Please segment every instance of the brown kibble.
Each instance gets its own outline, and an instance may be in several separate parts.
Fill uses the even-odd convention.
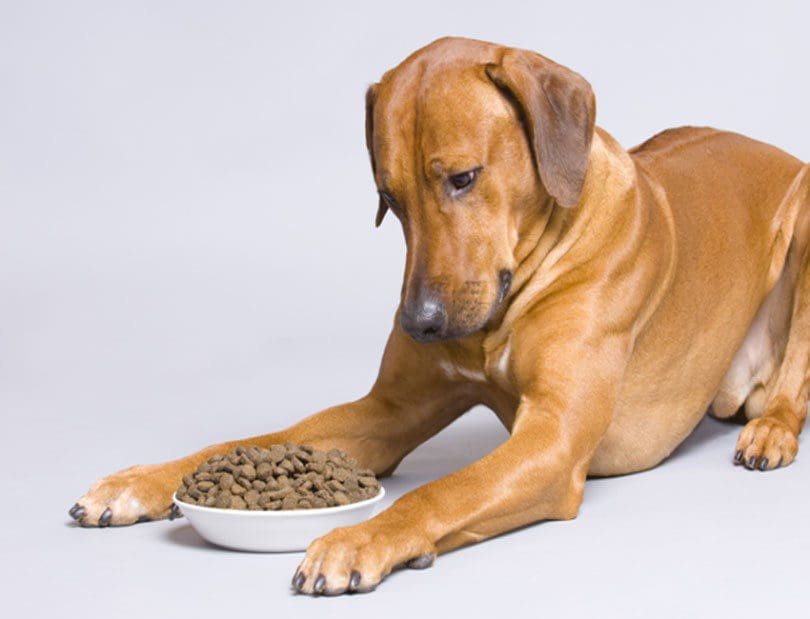
[[[283,446],[277,445],[273,445],[269,450],[269,461],[273,463],[273,464],[277,464],[283,460],[286,454],[285,450]]]
[[[281,499],[295,492],[291,486],[287,486],[273,492],[267,493],[267,495],[270,500]]]
[[[251,464],[244,464],[241,468],[241,476],[246,478],[251,481],[255,479],[257,473],[255,467]]]
[[[306,466],[306,470],[309,472],[322,473],[324,472],[324,467],[323,463],[309,462]]]
[[[338,449],[332,449],[327,452],[317,450],[309,446],[299,446],[288,442],[281,445],[273,445],[268,449],[255,446],[238,446],[227,454],[216,454],[198,466],[195,472],[184,475],[176,493],[179,501],[199,505],[229,509],[254,510],[279,510],[323,508],[349,504],[376,496],[381,488],[373,472],[367,469],[358,469],[357,462]]]
[[[273,469],[274,467],[268,462],[261,462],[256,468],[256,473],[259,479],[266,481],[272,476]]]
[[[231,486],[235,483],[234,477],[230,473],[224,472],[219,479],[219,485],[221,489],[225,490],[229,490]]]

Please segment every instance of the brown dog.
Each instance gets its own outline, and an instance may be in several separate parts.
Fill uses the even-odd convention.
[[[731,416],[742,406],[749,419],[735,448],[735,462],[764,471],[789,464],[797,454],[797,438],[807,413],[810,352],[810,166],[771,146],[707,127],[667,130],[627,153],[595,123],[595,100],[583,77],[535,53],[464,39],[441,39],[412,55],[367,91],[367,141],[380,198],[377,224],[390,209],[403,226],[408,250],[401,303],[376,382],[367,397],[325,410],[282,432],[214,446],[171,463],[133,467],[98,481],[70,512],[85,526],[117,525],[169,516],[172,493],[183,475],[214,453],[243,442],[266,446],[287,440],[323,448],[340,447],[382,476],[392,472],[404,456],[476,403],[491,407],[510,431],[510,439],[482,460],[403,496],[384,512],[361,525],[335,530],[313,542],[293,579],[295,589],[311,594],[373,589],[398,563],[425,568],[436,554],[539,520],[574,518],[578,512],[587,475],[612,475],[644,470],[661,462],[693,429],[710,406],[717,417]]]

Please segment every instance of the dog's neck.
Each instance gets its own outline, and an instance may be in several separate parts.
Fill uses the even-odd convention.
[[[634,214],[625,212],[628,204],[634,204],[640,209],[644,207],[634,194],[638,191],[637,170],[629,155],[607,132],[597,128],[594,136],[590,155],[589,168],[580,202],[575,208],[562,208],[550,196],[538,205],[537,213],[526,230],[522,231],[515,250],[517,265],[515,270],[512,291],[500,311],[493,317],[484,333],[484,350],[493,350],[504,343],[514,321],[543,299],[553,283],[562,275],[588,260],[621,232],[622,223],[633,219]]]

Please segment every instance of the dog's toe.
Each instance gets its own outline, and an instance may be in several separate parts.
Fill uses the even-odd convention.
[[[109,526],[112,520],[112,510],[107,507],[101,515],[98,520],[98,527],[104,527]]]
[[[77,521],[81,521],[86,514],[86,510],[79,503],[75,503],[68,513],[69,513],[70,517]]]
[[[137,466],[98,480],[86,494],[81,497],[67,513],[83,527],[96,527],[121,526],[165,518],[171,515],[178,516],[179,510],[172,511],[171,496],[174,488],[157,467]]]
[[[426,554],[419,556],[409,560],[406,564],[407,567],[411,569],[418,569],[416,570],[426,569],[430,567],[434,564],[435,560],[435,554],[431,553],[426,553]]]
[[[748,422],[742,431],[738,440],[734,459],[735,463],[744,465],[747,469],[763,471],[772,470],[789,464],[794,460],[798,450],[798,442],[796,436],[786,424],[778,418],[770,415],[754,419]]]
[[[436,555],[435,548],[425,539],[416,535],[411,528],[388,528],[378,525],[372,520],[356,526],[336,529],[311,543],[302,562],[292,579],[292,587],[297,592],[314,595],[335,595],[358,592],[371,592],[397,565],[406,565],[415,569],[423,569],[433,564]]]

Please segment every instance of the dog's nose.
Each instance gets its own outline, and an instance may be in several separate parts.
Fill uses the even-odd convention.
[[[447,315],[444,305],[436,299],[428,299],[410,308],[403,308],[400,315],[400,323],[404,331],[414,339],[420,342],[430,342],[441,338],[447,321]]]

